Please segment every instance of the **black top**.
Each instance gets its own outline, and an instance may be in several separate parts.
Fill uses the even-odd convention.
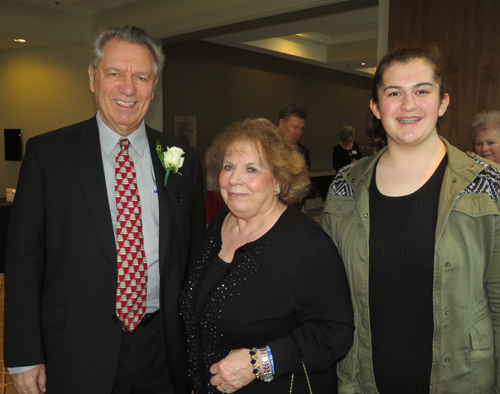
[[[398,197],[383,196],[376,187],[376,167],[370,187],[369,300],[373,366],[377,388],[380,394],[420,394],[429,393],[432,358],[432,349],[434,325],[433,306],[434,247],[440,189],[447,163],[446,155],[431,178],[418,190],[410,195]]]
[[[339,144],[335,145],[333,152],[333,165],[334,169],[338,172],[341,168],[351,163],[351,159],[359,160],[362,156],[359,147],[355,142],[350,150],[345,149]]]
[[[237,249],[233,261],[200,302],[199,312],[194,312],[204,280],[221,248],[221,226],[228,212],[221,210],[212,218],[201,255],[193,266],[181,295],[181,311],[186,327],[188,338],[190,373],[195,393],[218,393],[217,389],[209,384],[209,367],[225,357],[231,349],[259,347],[267,345],[271,347],[275,363],[275,379],[269,383],[254,381],[237,392],[241,394],[256,393],[288,393],[291,381],[291,373],[295,373],[293,394],[309,393],[301,362],[301,356],[306,364],[314,394],[336,393],[337,380],[335,362],[345,357],[353,342],[353,315],[347,280],[343,264],[332,241],[316,222],[293,207],[288,207],[273,227],[262,237]]]
[[[213,260],[206,272],[199,288],[196,304],[196,313],[197,315],[205,299],[209,294],[211,290],[225,275],[226,271],[234,268],[234,262],[229,264],[224,261],[217,255]]]

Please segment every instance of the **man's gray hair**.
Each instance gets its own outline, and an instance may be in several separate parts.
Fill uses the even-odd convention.
[[[154,62],[154,73],[155,79],[162,72],[165,58],[161,46],[149,35],[141,28],[134,26],[126,26],[123,25],[119,26],[101,28],[90,44],[92,49],[91,66],[95,69],[97,69],[98,65],[102,59],[104,47],[107,42],[112,39],[116,39],[121,41],[125,41],[132,44],[137,44],[146,46],[151,52]]]

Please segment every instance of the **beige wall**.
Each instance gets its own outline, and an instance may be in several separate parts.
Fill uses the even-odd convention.
[[[19,2],[0,2],[0,21],[4,31],[21,33],[33,48],[27,49],[4,49],[0,51],[0,91],[2,95],[2,104],[0,108],[0,197],[5,197],[5,187],[15,187],[21,162],[5,162],[3,128],[20,128],[24,143],[32,136],[85,119],[93,115],[97,109],[88,85],[87,69],[89,56],[87,44],[93,34],[99,27],[116,23],[130,23],[144,28],[155,37],[168,37],[281,14],[344,2],[344,0],[220,0],[209,2],[202,0],[172,0],[167,3],[162,0],[143,0],[91,16]],[[170,90],[161,91],[164,84],[160,81],[156,95],[145,121],[152,127],[163,130],[163,96],[171,97]],[[198,96],[197,102],[211,101],[210,91],[207,96]],[[199,94],[196,88],[191,94]]]
[[[2,104],[0,108],[0,197],[5,197],[6,187],[15,188],[21,163],[16,161],[5,161],[3,129],[21,129],[23,144],[23,152],[27,140],[33,136],[87,119],[94,115],[97,110],[94,97],[89,88],[88,69],[90,55],[88,45],[76,45],[34,49],[8,50],[0,51],[0,92],[2,92]],[[158,130],[162,129],[162,85],[161,77],[155,93],[155,98],[146,117],[147,124]]]
[[[165,80],[159,82],[146,122],[152,127],[172,133],[173,115],[198,115],[198,147],[202,155],[214,136],[228,124],[249,116],[265,116],[274,121],[281,106],[292,101],[300,102],[308,109],[310,117],[301,142],[311,150],[313,169],[331,167],[331,152],[338,139],[338,129],[345,124],[351,124],[359,129],[362,123],[361,118],[367,102],[370,79],[276,58],[198,41],[184,44],[176,44],[166,47],[167,60]],[[0,109],[0,197],[5,197],[5,188],[16,187],[21,162],[5,161],[3,132],[4,128],[20,128],[24,144],[30,137],[89,118],[97,109],[93,96],[89,89],[87,71],[89,56],[87,44],[36,49],[0,50],[0,89],[4,101]]]
[[[78,45],[38,49],[0,50],[0,92],[2,92],[2,104],[0,108],[0,197],[5,197],[5,189],[9,187],[15,189],[21,162],[5,161],[3,129],[8,128],[21,129],[23,144],[32,136],[83,120],[92,116],[96,110],[95,102],[89,88],[87,72],[89,54],[87,45]]]

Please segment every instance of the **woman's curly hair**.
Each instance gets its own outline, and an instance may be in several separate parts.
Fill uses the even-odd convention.
[[[230,155],[234,144],[242,142],[255,149],[264,167],[270,170],[274,178],[279,184],[281,191],[278,198],[287,205],[293,205],[301,201],[307,194],[310,188],[310,183],[307,166],[303,156],[298,150],[296,145],[286,135],[280,128],[267,119],[261,118],[249,118],[228,127],[220,134],[216,138],[207,151],[205,157],[205,162],[207,170],[207,186],[209,190],[213,190],[220,194],[219,183],[219,177],[225,156]]]

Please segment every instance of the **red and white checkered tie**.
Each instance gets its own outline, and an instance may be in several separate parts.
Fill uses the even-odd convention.
[[[122,139],[119,143],[121,148],[116,158],[115,167],[115,194],[117,210],[117,257],[118,277],[116,299],[116,314],[128,331],[132,332],[141,320],[146,310],[147,264],[144,248],[142,228],[141,205],[134,164],[128,153],[129,139]]]

